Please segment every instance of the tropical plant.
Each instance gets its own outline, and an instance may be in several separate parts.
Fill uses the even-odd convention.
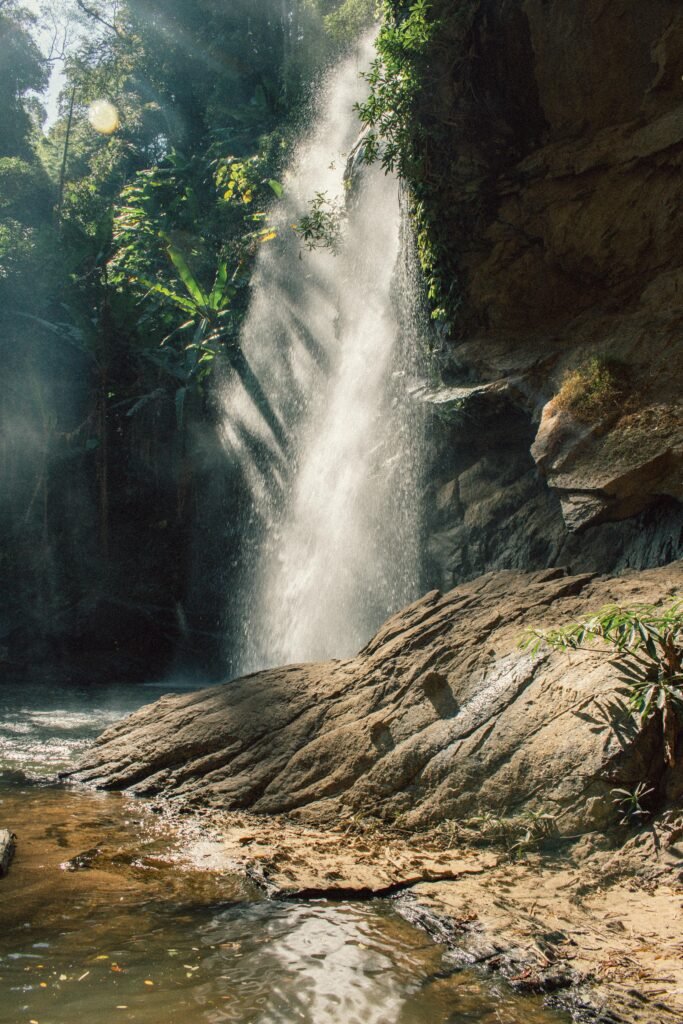
[[[534,654],[544,645],[560,650],[594,650],[593,644],[600,642],[607,647],[605,654],[614,659],[616,671],[621,683],[620,691],[626,696],[630,711],[641,728],[656,714],[661,717],[665,763],[673,767],[676,757],[676,740],[678,716],[683,714],[683,600],[675,599],[668,606],[640,605],[627,608],[616,605],[606,606],[594,616],[580,623],[549,631],[528,630],[519,645]]]
[[[642,806],[642,801],[655,791],[653,787],[649,787],[643,782],[639,782],[633,789],[619,788],[612,789],[614,803],[618,806],[622,816],[618,823],[623,825],[641,824],[644,819],[649,816],[650,812]]]
[[[251,266],[258,247],[278,237],[269,225],[267,201],[284,194],[281,184],[269,175],[270,161],[259,154],[250,158],[212,158],[210,154],[189,159],[174,151],[168,154],[162,165],[140,171],[122,192],[113,228],[114,253],[109,263],[114,285],[121,291],[133,291],[141,309],[139,327],[150,322],[152,342],[142,346],[142,356],[162,370],[175,384],[175,404],[178,427],[183,428],[186,398],[190,392],[200,391],[222,351],[268,419],[273,418],[265,406],[263,395],[239,348],[239,326],[247,303]]]
[[[175,397],[176,414],[179,430],[183,427],[185,400],[189,389],[200,384],[210,372],[220,344],[224,339],[223,321],[230,311],[230,302],[235,293],[235,287],[228,279],[228,268],[226,259],[219,262],[211,289],[206,292],[192,272],[182,252],[167,239],[167,253],[185,290],[183,294],[156,281],[141,280],[151,292],[167,301],[185,318],[183,323],[164,338],[157,350],[146,350],[146,357],[179,382]],[[185,332],[190,333],[190,340],[185,344]],[[180,344],[172,344],[179,338],[183,339]]]

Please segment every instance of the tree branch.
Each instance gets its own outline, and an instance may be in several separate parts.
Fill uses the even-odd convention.
[[[103,25],[109,30],[115,33],[117,37],[121,39],[125,38],[124,34],[114,22],[110,22],[105,18],[95,9],[86,4],[83,0],[76,0],[77,7],[89,17]]]
[[[53,17],[52,38],[48,52],[44,59],[48,63],[56,63],[64,60],[66,56],[68,47],[68,26],[60,27],[57,22]]]

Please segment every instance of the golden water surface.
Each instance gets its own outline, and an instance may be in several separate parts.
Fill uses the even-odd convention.
[[[115,794],[100,794],[50,783],[55,771],[69,763],[104,725],[159,693],[126,687],[57,693],[41,686],[5,688],[0,695],[0,824],[18,835],[17,852],[8,877],[0,881],[0,1023],[5,1024],[220,1024],[448,1024],[555,1024],[568,1018],[543,1008],[539,999],[514,997],[503,984],[470,970],[461,970],[449,953],[400,916],[391,901],[349,902],[287,902],[270,900],[236,874],[202,868],[192,824],[180,830],[152,811],[147,803]]]

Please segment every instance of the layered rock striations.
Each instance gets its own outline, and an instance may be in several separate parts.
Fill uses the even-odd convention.
[[[524,628],[567,624],[614,600],[630,604],[664,599],[683,585],[683,563],[678,564],[610,580],[549,570],[530,574],[492,573],[443,595],[434,591],[389,620],[355,659],[269,670],[189,695],[165,697],[106,731],[77,767],[77,778],[92,785],[147,795],[160,794],[179,804],[271,814],[286,813],[320,824],[355,815],[377,817],[412,828],[476,816],[483,811],[515,816],[531,811],[551,813],[565,835],[611,825],[617,817],[611,790],[644,781],[654,787],[653,810],[683,793],[681,769],[665,769],[660,728],[655,720],[642,732],[617,700],[615,667],[602,651],[567,654],[545,651],[534,658],[517,647]]]

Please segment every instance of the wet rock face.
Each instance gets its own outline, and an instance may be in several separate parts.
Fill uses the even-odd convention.
[[[593,550],[596,570],[658,564],[682,549],[683,519],[683,223],[679,214],[683,201],[683,9],[677,0],[562,0],[507,3],[482,4],[468,43],[477,51],[477,89],[496,113],[470,143],[479,156],[473,163],[472,187],[486,169],[487,209],[468,235],[462,231],[467,206],[444,211],[460,241],[458,288],[466,314],[466,335],[450,348],[448,386],[478,388],[475,410],[443,431],[431,500],[430,551],[439,579],[461,579],[489,568],[548,565],[562,550],[564,561],[576,567],[592,564],[579,553]],[[621,391],[615,407],[575,421],[553,402],[566,374],[595,358],[615,368]],[[517,520],[514,532],[528,561],[517,560],[484,492],[508,489],[502,516],[509,523],[513,504]],[[437,504],[447,484],[468,486],[461,473],[470,474],[469,496],[449,519]],[[499,471],[488,461],[463,466],[463,452],[485,448],[498,459]],[[504,62],[504,50],[527,55],[528,74],[515,74]],[[449,445],[458,464],[448,478]],[[591,536],[576,544],[571,535],[590,530]],[[502,415],[511,427],[509,436],[495,418]],[[515,112],[530,111],[526,129]],[[472,498],[475,475],[480,483],[479,497]],[[501,451],[512,452],[512,461],[499,458]]]
[[[294,814],[313,821],[336,820],[348,814],[401,818],[409,828],[475,815],[482,809],[510,815],[538,809],[556,814],[562,831],[586,831],[615,821],[611,788],[651,779],[661,801],[680,784],[675,774],[664,775],[660,735],[654,727],[639,735],[630,718],[614,706],[615,669],[600,653],[546,653],[533,659],[516,646],[525,627],[560,625],[589,614],[610,601],[631,603],[661,599],[683,585],[683,563],[616,579],[597,579],[588,574],[568,578],[560,569],[528,574],[505,572],[485,576],[443,595],[435,590],[388,621],[355,659],[270,670],[190,695],[166,697],[107,731],[79,764],[77,778],[94,785],[231,810]]]
[[[568,566],[571,572],[595,571],[609,574],[663,565],[683,556],[683,505],[672,497],[661,496],[644,507],[631,507],[629,514],[611,520],[617,499],[600,490],[557,491],[548,487],[547,477],[535,462],[530,450],[539,451],[532,418],[510,398],[496,402],[483,397],[452,424],[436,423],[433,433],[435,455],[426,496],[425,584],[445,590],[485,572],[503,569],[537,569],[557,565]],[[582,433],[590,440],[593,431],[582,424],[569,432],[569,443]],[[549,458],[561,459],[561,449],[548,444]],[[641,501],[632,476],[630,494]]]

